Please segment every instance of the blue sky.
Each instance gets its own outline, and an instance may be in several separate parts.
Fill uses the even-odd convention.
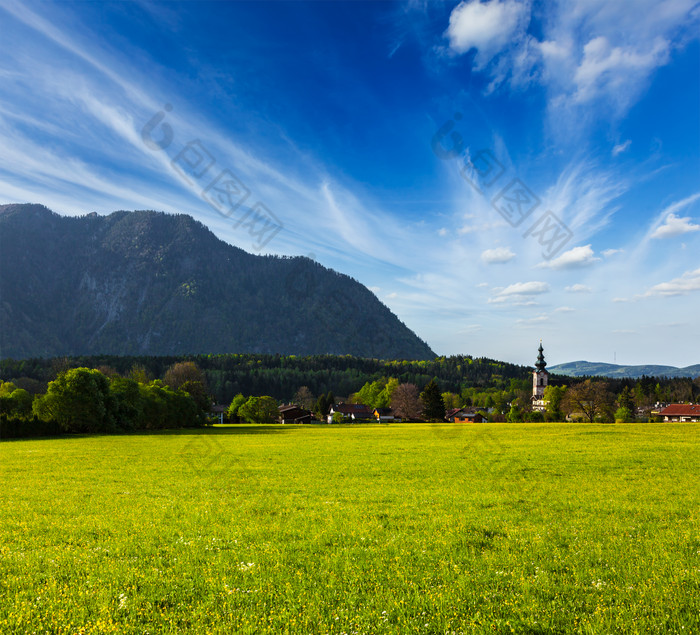
[[[520,2],[513,0],[482,2],[43,2],[0,0],[0,202],[41,202],[61,214],[106,213],[119,209],[151,209],[192,214],[224,240],[251,252],[309,256],[364,283],[439,354],[462,353],[532,364],[541,338],[549,364],[578,360],[689,365],[700,361],[700,3],[687,0]]]

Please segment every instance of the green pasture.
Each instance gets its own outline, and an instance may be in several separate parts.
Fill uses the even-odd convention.
[[[187,431],[0,442],[0,633],[365,633],[700,633],[700,449],[698,424],[396,424],[359,426],[236,426]]]

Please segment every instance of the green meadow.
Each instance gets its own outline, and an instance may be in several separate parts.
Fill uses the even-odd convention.
[[[236,426],[187,431],[0,442],[0,633],[532,633],[700,633],[700,449],[698,424],[394,424],[358,426]]]

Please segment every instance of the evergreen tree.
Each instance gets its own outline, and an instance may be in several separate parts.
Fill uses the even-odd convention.
[[[317,416],[320,420],[324,420],[327,415],[330,408],[327,401],[326,395],[322,394],[318,397],[315,408],[315,412]]]
[[[426,421],[443,421],[445,417],[445,407],[442,395],[440,389],[435,380],[431,380],[425,387],[423,392],[419,395],[423,406],[422,413]]]

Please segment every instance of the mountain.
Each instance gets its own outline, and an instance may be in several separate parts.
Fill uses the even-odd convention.
[[[672,378],[683,377],[700,377],[700,364],[683,368],[661,365],[636,365],[630,366],[582,361],[576,361],[548,367],[549,371],[556,374],[580,377],[581,376],[604,376],[614,378],[638,378],[643,376],[668,377]]]
[[[435,353],[366,288],[354,279],[326,268],[309,259],[253,255],[219,240],[202,224],[187,215],[172,215],[150,211],[119,211],[106,216],[63,217],[40,205],[0,205],[0,356],[18,358],[92,354],[167,355],[214,353],[346,354],[383,359],[434,359]]]

